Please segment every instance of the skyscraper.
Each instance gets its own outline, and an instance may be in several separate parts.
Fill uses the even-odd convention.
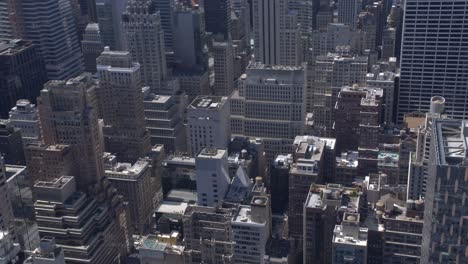
[[[87,25],[87,26],[83,35],[83,40],[81,41],[82,49],[84,60],[85,72],[96,73],[97,69],[96,68],[96,58],[102,53],[104,49],[104,45],[102,41],[101,36],[99,25],[95,23],[91,23]]]
[[[205,96],[199,96],[187,107],[187,126],[188,130],[187,137],[188,146],[192,155],[196,156],[200,151],[202,149],[206,147],[211,148],[218,148],[227,149],[231,137],[230,124],[230,103],[227,97]]]
[[[234,88],[234,53],[232,43],[230,39],[222,42],[214,41],[212,46],[212,50],[214,62],[214,84],[213,91],[215,95],[220,96],[229,96],[232,92]]]
[[[77,185],[74,176],[64,176],[50,181],[40,181],[33,185],[37,200],[34,205],[35,214],[39,232],[41,238],[54,238],[58,246],[62,248],[67,263],[75,263],[106,264],[118,262],[126,256],[129,251],[129,239],[125,229],[128,224],[124,209],[118,197],[108,187],[104,192],[108,194],[109,204],[101,203],[98,196],[94,196],[77,190]]]
[[[90,75],[85,74],[65,81],[49,81],[44,87],[38,100],[38,105],[40,120],[42,139],[44,143],[48,145],[65,144],[69,145],[73,154],[77,170],[75,175],[78,187],[78,190],[85,192],[94,184],[100,183],[104,173],[102,157],[103,149],[101,142],[98,124],[96,107],[93,103],[93,94],[97,88],[97,82],[92,79]]]
[[[468,174],[468,160],[467,156],[468,146],[468,122],[459,120],[435,120],[433,127],[433,135],[430,149],[431,151],[426,189],[422,246],[421,251],[421,263],[468,263],[468,258],[466,251],[468,244],[466,237],[468,208],[464,202],[467,195],[468,185],[466,178]]]
[[[274,65],[267,65],[256,63],[252,63],[247,69],[246,73],[242,75],[239,81],[239,90],[234,91],[231,98],[231,129],[233,134],[262,139],[265,145],[265,151],[268,162],[272,162],[278,153],[290,153],[294,138],[304,132],[305,116],[305,104],[306,70],[303,66],[294,67]]]
[[[174,56],[174,44],[177,44],[177,42],[174,38],[174,29],[175,25],[174,24],[175,14],[174,14],[176,2],[175,0],[153,0],[155,9],[159,11],[160,14],[161,26],[164,33],[164,44],[166,59],[166,61],[170,66],[173,62]]]
[[[445,111],[448,116],[459,119],[468,119],[468,109],[466,105],[468,79],[468,54],[465,48],[468,42],[468,36],[465,32],[467,27],[466,14],[468,7],[468,0],[452,0],[448,1],[426,0],[407,0],[404,9],[405,10],[400,63],[400,84],[398,102],[398,122],[402,121],[406,113],[418,111],[427,112],[429,108],[430,97],[438,95],[446,98]]]
[[[356,29],[357,23],[358,15],[361,9],[361,2],[358,0],[340,0],[338,3],[338,22],[341,23],[349,25],[352,29]]]
[[[100,30],[102,39],[104,46],[109,46],[111,50],[122,50],[122,33],[121,16],[124,11],[126,6],[127,0],[96,0],[97,21],[99,25]]]
[[[222,35],[223,39],[227,40],[230,36],[232,28],[231,19],[231,0],[204,0],[205,30],[215,35]]]
[[[134,61],[139,63],[141,68],[141,78],[144,85],[150,87],[151,91],[156,94],[164,94],[164,89],[167,69],[166,62],[164,38],[164,33],[162,28],[160,12],[156,10],[154,1],[149,1],[129,0],[126,12],[122,15],[123,35],[123,49],[130,52]]]
[[[37,50],[37,46],[28,41],[22,40],[0,40],[0,118],[8,118],[8,113],[11,108],[14,107],[17,100],[26,99],[35,102],[39,93],[47,79],[44,63]]]
[[[23,16],[21,15],[22,11],[21,6],[21,1],[9,0],[2,0],[0,3],[0,39],[19,39],[24,38]]]
[[[49,80],[63,80],[78,76],[83,70],[83,60],[80,47],[75,19],[72,12],[71,0],[46,0],[39,2],[35,0],[23,0],[21,1],[23,20],[24,18],[25,38],[33,42],[45,61],[47,76]]]
[[[118,160],[133,163],[146,154],[151,148],[150,139],[150,135],[146,129],[144,111],[140,64],[133,62],[132,58],[129,52],[114,52],[106,49],[97,60],[98,68],[99,88],[97,93],[101,116],[104,120],[105,126],[103,130],[106,152],[116,153]]]
[[[254,0],[252,4],[253,6],[253,29],[255,49],[255,60],[264,64],[271,65],[298,65],[302,59],[301,52],[300,29],[297,20],[297,13],[289,12],[288,5],[288,1],[278,0]]]

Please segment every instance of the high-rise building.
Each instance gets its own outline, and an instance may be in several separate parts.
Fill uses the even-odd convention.
[[[103,149],[97,117],[97,107],[93,103],[92,95],[97,87],[96,81],[92,79],[90,75],[84,74],[72,79],[61,81],[49,81],[44,87],[38,100],[38,105],[41,128],[42,140],[47,145],[54,145],[61,144],[70,145],[77,170],[75,174],[78,185],[78,190],[85,192],[94,184],[100,183],[104,173],[102,157]]]
[[[287,211],[289,198],[289,175],[290,167],[293,162],[293,158],[291,154],[287,155],[278,155],[272,164],[269,169],[269,185],[270,187],[272,212],[275,214],[281,214]]]
[[[97,60],[97,66],[99,82],[99,87],[97,91],[99,108],[101,116],[104,120],[105,125],[103,131],[106,152],[116,153],[118,160],[133,163],[139,158],[144,156],[151,148],[149,132],[145,129],[145,118],[144,111],[140,64],[134,62],[129,52],[114,52],[106,49]]]
[[[195,68],[191,67],[188,68],[181,65],[175,65],[173,73],[173,77],[179,81],[180,89],[183,92],[188,96],[188,102],[192,101],[198,96],[203,95],[207,95],[211,94],[210,85],[210,78],[208,69],[200,67]]]
[[[204,5],[205,25],[206,31],[211,33],[214,35],[222,35],[224,40],[226,40],[230,38],[232,28],[231,19],[231,0],[203,0]]]
[[[39,54],[36,46],[29,41],[19,40],[0,40],[0,118],[8,118],[8,113],[18,100],[25,99],[35,102],[43,85],[47,80],[44,63]]]
[[[402,121],[406,113],[418,111],[426,113],[429,108],[430,97],[437,95],[444,96],[447,101],[444,112],[450,117],[460,119],[468,119],[468,111],[465,100],[468,96],[467,82],[468,74],[466,70],[468,62],[468,55],[465,51],[464,47],[468,41],[468,35],[462,33],[467,24],[464,15],[468,7],[468,0],[439,1],[435,0],[406,0],[404,10],[404,21],[400,65],[400,85],[398,99],[398,122]],[[421,50],[431,50],[431,53],[420,53]],[[427,21],[422,25],[418,22],[422,20]]]
[[[214,207],[219,206],[222,202],[228,190],[230,181],[227,157],[227,150],[223,149],[209,148],[203,148],[197,156],[195,160],[196,164],[196,179],[197,183],[198,205]]]
[[[288,221],[289,235],[298,241],[301,241],[303,237],[304,224],[303,220],[304,204],[312,184],[319,184],[323,182],[324,171],[325,167],[324,163],[325,155],[325,148],[326,142],[320,139],[315,137],[299,143],[296,147],[294,154],[294,162],[291,164],[289,172],[289,194]]]
[[[392,71],[382,69],[378,69],[381,67],[376,67],[372,66],[371,73],[366,74],[366,87],[379,88],[383,90],[383,98],[381,98],[382,110],[383,110],[382,117],[383,122],[389,125],[395,123],[394,114],[395,109],[394,108],[395,103],[394,97],[397,90],[398,80],[398,75]],[[390,58],[393,60],[396,58]]]
[[[270,238],[271,218],[270,201],[268,196],[253,196],[250,205],[243,205],[239,207],[237,212],[232,221],[232,239],[235,243],[234,246],[233,263],[264,263],[264,258],[266,251],[266,247],[267,243]]]
[[[201,13],[199,9],[195,9],[182,7],[179,7],[174,13],[174,28],[171,33],[174,39],[173,47],[175,64],[180,66],[182,68],[193,68],[206,69],[208,66],[208,57],[207,50],[205,46],[205,41],[206,37],[205,30],[202,26],[201,22],[203,14]],[[162,13],[161,18],[162,20]]]
[[[122,33],[121,16],[125,9],[128,0],[96,0],[97,21],[96,21],[99,25],[102,41],[105,46],[109,46],[111,50],[122,50]]]
[[[40,54],[43,58],[46,66],[47,78],[50,80],[63,80],[78,76],[83,70],[83,60],[78,37],[76,24],[71,4],[72,1],[62,0],[49,0],[41,1],[39,5],[37,1],[33,0],[21,0],[22,10],[22,14],[24,18],[25,38],[31,41],[35,44]]]
[[[239,89],[234,92],[231,98],[231,129],[233,134],[262,139],[264,143],[267,160],[270,163],[279,153],[290,153],[293,141],[296,136],[303,134],[305,121],[305,105],[306,69],[302,66],[290,66],[268,65],[253,63],[247,69],[246,73],[242,75],[239,81]]]
[[[40,141],[40,132],[38,112],[37,107],[28,100],[22,99],[17,101],[16,106],[12,108],[9,114],[9,126],[19,129],[21,133],[22,140],[24,145],[34,142]]]
[[[191,153],[195,156],[205,147],[212,148],[218,148],[227,149],[229,143],[231,138],[230,123],[230,103],[228,97],[204,96],[199,96],[187,107],[187,143]]]
[[[408,200],[405,207],[390,205],[394,208],[388,208],[384,214],[383,210],[376,214],[381,217],[380,221],[383,225],[384,231],[383,255],[383,263],[388,264],[404,263],[415,264],[421,263],[421,249],[423,225],[424,202],[420,200]],[[381,204],[377,203],[377,211],[381,210]]]
[[[174,58],[174,52],[173,48],[174,44],[178,44],[174,38],[174,33],[175,27],[174,23],[175,15],[174,13],[176,4],[177,1],[173,0],[157,0],[153,3],[155,9],[159,11],[160,14],[161,26],[164,33],[164,44],[166,59],[168,66],[172,65]]]
[[[130,210],[130,215],[131,223],[135,233],[142,234],[149,232],[151,225],[152,215],[162,197],[162,193],[152,189],[151,180],[151,169],[148,162],[140,159],[133,164],[127,163],[119,163],[108,166],[105,171],[105,174],[112,186],[117,189],[117,193],[123,196],[124,200],[128,202]]]
[[[232,41],[230,39],[222,42],[214,41],[213,40],[212,49],[214,64],[214,78],[213,93],[218,96],[230,96],[230,95],[234,89],[234,54]]]
[[[57,246],[56,242],[54,237],[45,237],[40,240],[40,244],[38,248],[33,251],[31,256],[26,263],[31,264],[65,264],[65,258],[64,253],[62,248]]]
[[[23,23],[24,23],[22,14],[21,1],[16,1],[6,0],[0,2],[0,39],[19,39],[24,38],[24,27]]]
[[[364,84],[366,79],[368,60],[367,56],[355,56],[347,54],[349,50],[346,47],[338,53],[329,53],[323,56],[317,56],[315,60],[312,80],[312,84],[308,86],[307,97],[308,112],[313,112],[314,116],[314,126],[319,130],[321,134],[327,136],[332,135],[332,130],[334,119],[334,108],[339,89],[343,86],[351,86],[355,84]]]
[[[329,23],[326,27],[318,30],[315,30],[311,36],[310,45],[313,50],[308,52],[314,60],[314,56],[325,56],[329,53],[333,53],[337,51],[337,47],[349,46],[349,49],[357,53],[361,49],[356,45],[358,34],[354,31],[352,31],[349,25],[338,23]]]
[[[333,240],[333,251],[332,264],[345,264],[354,263],[367,264],[367,251],[368,233],[368,229],[364,227],[360,227],[360,217],[359,213],[352,213],[348,212],[343,214],[343,220],[341,224],[335,226]]]
[[[299,65],[302,60],[302,50],[301,33],[297,17],[297,13],[289,11],[288,1],[278,0],[255,0],[252,2],[253,10],[253,30],[255,50],[255,61],[269,65]]]
[[[101,32],[100,34],[99,24],[93,23],[89,23],[86,27],[81,43],[84,60],[85,72],[96,73],[97,69],[96,66],[96,58],[100,56],[104,49],[104,45],[101,38]]]
[[[183,216],[183,224],[185,247],[185,263],[201,263],[205,262],[212,263],[232,263],[235,242],[232,239],[232,228],[231,221],[236,214],[236,210],[232,209],[197,206],[189,206],[186,210]]]
[[[303,238],[302,248],[304,253],[303,258],[303,263],[332,263],[334,252],[333,250],[335,225],[339,225],[344,214],[349,213],[354,214],[359,213],[359,209],[362,204],[362,199],[356,188],[345,188],[338,184],[318,185],[312,184],[303,205],[304,212]],[[359,261],[354,262],[349,263],[364,263]]]
[[[430,148],[431,140],[434,130],[433,124],[436,119],[446,119],[447,117],[443,115],[445,103],[445,98],[438,96],[431,97],[430,106],[430,111],[425,114],[422,118],[422,125],[416,129],[417,137],[416,150],[410,155],[407,188],[407,199],[416,200],[424,198],[426,194],[426,186],[428,177],[429,165],[429,161],[431,150]]]
[[[0,233],[5,231],[13,233],[14,223],[14,218],[13,211],[8,189],[7,182],[7,177],[5,164],[4,159],[0,154]]]
[[[7,164],[18,165],[25,165],[25,158],[21,133],[20,129],[10,126],[9,121],[7,120],[0,120],[0,155],[4,157]]]
[[[100,203],[97,197],[78,191],[74,176],[63,176],[57,179],[49,181],[39,181],[34,186],[34,191],[37,200],[34,205],[36,220],[41,238],[53,237],[58,245],[63,251],[66,263],[81,263],[85,262],[94,264],[109,263],[114,263],[125,257],[129,251],[129,235],[126,230],[127,222],[126,211],[109,184],[104,191],[105,196],[109,195],[109,203]],[[51,209],[50,204],[55,204]]]
[[[383,91],[379,88],[360,87],[356,85],[352,87],[345,86],[341,88],[337,98],[334,111],[337,118],[334,123],[335,134],[337,140],[337,144],[336,148],[338,153],[345,151],[356,151],[363,142],[361,141],[370,140],[367,137],[371,136],[366,129],[370,126],[377,127],[377,131],[373,131],[377,134],[380,127],[381,115],[381,108],[380,101],[383,96]]]
[[[38,181],[49,181],[57,178],[63,175],[73,175],[76,171],[73,154],[70,145],[46,145],[38,142],[33,144],[28,145],[25,150],[26,156],[26,162],[29,174],[31,175],[31,182],[34,183]]]
[[[123,49],[130,52],[134,61],[139,63],[141,67],[141,79],[144,85],[150,87],[151,91],[156,94],[163,94],[165,83],[167,69],[166,62],[164,38],[164,34],[161,22],[160,12],[156,10],[154,1],[149,1],[129,0],[126,12],[122,14],[123,36]]]
[[[151,145],[159,144],[163,144],[167,153],[182,152],[186,150],[186,139],[185,128],[184,128],[179,107],[175,100],[175,96],[157,95],[150,93],[146,86],[145,88],[144,102],[144,108],[146,128],[149,131],[151,140]]]
[[[361,1],[357,0],[341,0],[338,4],[338,22],[341,23],[349,25],[353,30],[356,29],[358,17],[358,15],[361,10],[362,4],[361,6]]]
[[[468,161],[467,157],[468,145],[468,122],[464,120],[435,120],[433,124],[433,132],[430,150],[429,171],[426,184],[423,236],[421,252],[421,263],[468,263],[468,257],[465,253],[468,246],[468,242],[465,237],[468,224],[465,220],[468,215],[468,207],[464,205],[464,198],[467,194],[468,184],[465,179],[468,172]],[[451,3],[460,3],[465,1],[454,1]]]

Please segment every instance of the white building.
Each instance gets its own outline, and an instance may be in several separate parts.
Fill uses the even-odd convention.
[[[234,263],[258,263],[263,264],[266,251],[265,247],[270,236],[270,223],[271,215],[269,198],[264,196],[254,196],[250,205],[246,205],[240,206],[235,216],[232,221],[232,241],[235,241],[233,259],[234,257]]]
[[[252,4],[253,6],[253,31],[255,48],[254,52],[256,61],[262,63],[272,65],[299,65],[302,58],[301,51],[301,32],[299,24],[297,20],[297,12],[289,12],[288,1],[280,0],[254,0]]]
[[[252,63],[248,68],[245,74],[243,74],[239,80],[239,89],[234,92],[231,98],[231,128],[233,134],[262,139],[265,145],[267,160],[271,161],[280,153],[290,153],[292,144],[295,136],[303,134],[305,123],[305,101],[306,73],[305,67],[301,66],[284,66],[266,65],[258,63]]]
[[[350,25],[351,29],[356,29],[358,17],[358,15],[361,10],[362,5],[361,1],[357,0],[340,0],[338,4],[338,22],[341,23],[345,24]]]
[[[367,264],[367,251],[368,229],[359,226],[360,222],[359,221],[360,216],[359,213],[355,213],[345,212],[341,225],[336,225],[334,230],[333,241],[333,264]]]
[[[21,130],[21,135],[24,145],[41,140],[40,139],[40,129],[39,124],[38,111],[35,105],[31,104],[29,100],[22,99],[17,101],[16,106],[12,108],[9,114],[9,126],[17,128]]]
[[[196,158],[196,179],[197,183],[198,205],[214,207],[221,204],[229,187],[230,182],[227,155],[227,150],[212,148],[203,148]]]
[[[126,12],[122,14],[123,36],[123,49],[130,52],[134,61],[138,62],[141,66],[141,73],[143,84],[150,87],[151,91],[156,94],[165,94],[165,82],[167,72],[164,39],[164,34],[161,23],[160,13],[152,5],[150,1],[129,0]]]
[[[196,156],[202,148],[207,147],[222,148],[227,149],[231,137],[230,124],[230,105],[228,97],[206,96],[199,96],[187,107],[187,134],[188,138],[187,143],[191,153]]]
[[[468,111],[466,100],[468,96],[467,82],[468,74],[468,54],[465,49],[468,44],[468,34],[465,34],[468,23],[465,16],[468,9],[468,0],[439,1],[435,0],[406,0],[404,8],[404,20],[401,51],[400,66],[401,71],[398,104],[398,121],[402,121],[406,113],[418,111],[427,112],[429,108],[430,97],[438,95],[444,96],[447,101],[445,108],[447,116],[459,119],[468,119]]]

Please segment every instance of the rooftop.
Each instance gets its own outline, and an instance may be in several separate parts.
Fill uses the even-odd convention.
[[[435,141],[437,157],[437,163],[447,165],[462,165],[466,166],[468,162],[468,121],[452,120],[436,120],[434,128],[435,134]]]
[[[357,168],[358,164],[358,159],[359,153],[356,151],[350,151],[348,152],[343,152],[340,157],[336,157],[336,166],[338,167]]]
[[[308,208],[312,208],[323,209],[328,206],[332,206],[339,210],[354,212],[358,211],[360,197],[357,189],[353,188],[346,188],[339,184],[316,185],[314,184],[309,192],[305,205]]]
[[[184,215],[184,213],[188,206],[188,203],[184,202],[182,202],[163,200],[156,210],[157,213],[166,214],[173,214]]]
[[[28,41],[19,39],[14,39],[12,40],[0,40],[0,56],[3,55],[11,55],[23,50],[28,47],[32,46],[32,43]]]
[[[129,163],[118,163],[113,167],[105,171],[109,176],[110,178],[114,178],[120,176],[139,176],[147,168],[148,168],[149,164],[147,161],[143,160],[137,160],[133,165]]]
[[[189,105],[188,109],[199,109],[214,110],[218,110],[222,108],[224,104],[228,101],[228,97],[214,96],[198,96],[197,98],[193,100],[193,102]]]
[[[223,149],[209,148],[203,148],[198,155],[197,158],[203,158],[208,159],[206,158],[217,159],[222,159],[224,155],[225,155],[227,151]]]

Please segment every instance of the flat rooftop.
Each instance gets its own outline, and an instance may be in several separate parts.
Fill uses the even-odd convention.
[[[195,98],[189,106],[188,109],[200,109],[213,110],[217,110],[221,108],[228,101],[228,97],[214,96],[197,96],[199,97]]]
[[[209,148],[203,148],[198,155],[197,158],[203,158],[220,159],[225,155],[227,151],[223,149]]]
[[[157,213],[166,214],[175,214],[184,215],[185,211],[189,205],[188,204],[187,202],[181,202],[164,200],[158,207],[156,210]]]
[[[458,165],[462,163],[466,166],[466,164],[468,161],[468,121],[454,120],[436,120],[434,128],[435,136],[435,141],[437,157],[437,164],[452,165]]]

